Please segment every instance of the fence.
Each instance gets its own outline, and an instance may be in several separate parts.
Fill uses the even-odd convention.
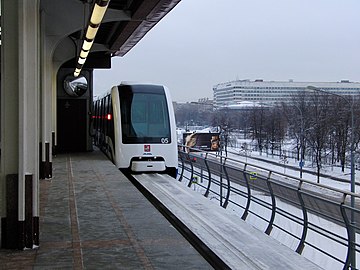
[[[243,219],[285,244],[298,253],[310,259],[325,269],[356,269],[356,259],[360,258],[359,231],[360,218],[359,211],[360,195],[319,184],[303,179],[293,177],[251,164],[215,154],[197,151],[188,153],[179,149],[179,173],[178,180],[183,182],[190,188],[196,189],[211,200],[215,200],[221,207],[234,211]],[[353,204],[350,203],[353,197]]]

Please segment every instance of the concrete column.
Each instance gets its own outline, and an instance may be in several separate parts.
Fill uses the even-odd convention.
[[[57,137],[57,86],[56,84],[57,80],[56,75],[58,71],[58,68],[56,68],[54,74],[53,86],[52,91],[52,138],[51,142],[52,148],[52,155],[56,155]]]
[[[51,122],[52,124],[51,129],[51,133],[52,137],[51,138],[52,154],[50,158],[51,164],[52,162],[52,156],[55,155],[56,155],[56,147],[57,143],[56,139],[57,133],[57,88],[57,76],[58,68],[54,68],[52,84],[52,117]]]
[[[38,225],[39,211],[39,153],[38,149],[39,141],[39,101],[40,79],[39,52],[40,48],[39,44],[40,36],[40,16],[39,12],[40,0],[32,1],[19,1],[19,99],[20,103],[19,110],[19,178],[19,206],[26,205],[26,207],[19,207],[19,221],[25,221],[25,229],[26,233],[33,228],[32,234],[33,244],[38,244],[39,229]],[[32,194],[31,198],[26,199],[25,196],[26,191]],[[25,247],[32,247],[29,240]],[[29,217],[34,218],[34,221],[28,221]],[[31,209],[31,216],[29,211],[25,208]],[[29,181],[32,183],[25,183]]]
[[[52,48],[53,46],[51,38],[46,36],[45,21],[45,14],[41,13],[41,79],[42,77],[41,86],[41,133],[40,152],[41,156],[40,173],[40,178],[43,179],[48,178],[52,178],[52,147],[51,143],[52,139],[52,112],[53,114],[52,105],[52,96],[53,88],[54,72],[52,58]]]
[[[2,146],[0,188],[1,195],[0,214],[2,219],[1,226],[1,246],[5,248],[32,248],[34,244],[38,244],[39,220],[38,155],[38,136],[39,120],[38,107],[39,98],[38,94],[39,88],[39,47],[38,43],[39,31],[39,0],[30,1],[14,0],[2,0],[1,4],[2,10],[1,22],[2,28],[2,59],[1,74],[3,78],[1,85],[1,120],[2,124],[1,129]]]
[[[19,114],[18,109],[19,105],[18,80],[18,7],[18,1],[3,1],[1,3],[2,16],[1,14],[2,37],[1,52],[2,57],[1,66],[1,74],[2,78],[7,78],[1,80],[1,158],[0,197],[1,235],[1,247],[7,247],[9,237],[7,228],[9,227],[7,208],[8,205],[7,200],[6,184],[7,176],[14,175],[17,177],[18,169],[19,152],[18,145],[18,120]],[[17,213],[12,213],[16,219]]]

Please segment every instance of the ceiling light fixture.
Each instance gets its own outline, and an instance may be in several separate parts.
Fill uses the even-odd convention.
[[[85,63],[88,55],[94,42],[97,32],[102,21],[108,6],[110,0],[97,0],[94,5],[87,28],[85,36],[83,39],[83,42],[79,57],[78,56],[77,66],[74,72],[74,77],[78,77],[79,76],[83,66]]]

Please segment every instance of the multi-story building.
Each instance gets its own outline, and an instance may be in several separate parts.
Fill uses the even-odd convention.
[[[269,81],[257,80],[253,81],[249,80],[237,80],[218,84],[213,87],[214,101],[214,107],[218,108],[223,107],[231,107],[243,104],[261,104],[272,105],[278,102],[288,102],[297,92],[305,90],[307,86],[313,86],[325,91],[340,95],[360,95],[360,82],[351,82],[347,80],[343,80],[339,82],[294,82],[293,80],[285,81]]]

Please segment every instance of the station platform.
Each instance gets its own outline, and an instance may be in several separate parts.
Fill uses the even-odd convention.
[[[41,186],[40,247],[26,251],[0,250],[0,269],[215,269],[198,252],[117,168],[99,151],[95,152],[59,155],[53,160],[54,178],[50,180],[41,180]],[[164,175],[135,175],[138,183],[161,202],[161,204],[179,218],[186,227],[193,232],[218,256],[223,260],[228,267],[218,269],[321,269],[306,259],[222,208],[211,204],[208,199],[188,188],[184,184]]]
[[[40,246],[36,249],[21,251],[0,249],[0,269],[152,269],[213,269],[208,263],[133,185],[100,151],[86,153],[59,155],[53,159],[54,178],[50,180],[41,180],[40,187],[40,206]]]

